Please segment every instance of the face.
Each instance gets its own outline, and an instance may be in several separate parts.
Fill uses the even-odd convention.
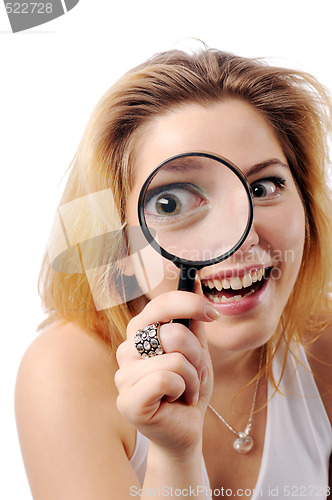
[[[252,349],[266,342],[273,334],[296,280],[302,258],[305,234],[305,216],[303,206],[284,154],[272,128],[255,108],[240,100],[231,100],[204,107],[194,104],[183,106],[153,120],[142,135],[142,139],[138,148],[134,170],[135,182],[128,204],[128,225],[138,225],[137,210],[137,201],[142,184],[155,167],[172,156],[192,151],[204,151],[223,156],[232,162],[243,172],[252,188],[254,199],[254,217],[252,229],[241,248],[230,258],[220,263],[205,267],[198,272],[205,299],[222,312],[221,319],[206,326],[206,333],[211,346],[236,351]],[[172,263],[164,260],[164,279],[149,295],[149,299],[163,292],[178,289],[178,271]],[[146,271],[153,274],[153,257]],[[160,258],[155,251],[156,262]]]

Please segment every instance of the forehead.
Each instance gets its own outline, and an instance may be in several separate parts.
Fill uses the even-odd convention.
[[[205,151],[223,156],[238,166],[244,173],[251,165],[273,157],[286,161],[278,140],[271,126],[259,112],[251,105],[241,100],[230,99],[226,101],[213,104],[204,107],[198,104],[189,104],[181,106],[163,115],[156,117],[147,125],[142,134],[139,146],[136,151],[135,170],[135,183],[142,183],[152,170],[159,164],[172,156],[191,151]]]

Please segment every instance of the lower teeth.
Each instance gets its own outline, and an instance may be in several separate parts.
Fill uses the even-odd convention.
[[[225,303],[238,302],[256,292],[253,288],[251,291],[242,296],[240,295],[236,295],[228,298],[224,296],[221,297],[216,295],[210,294],[207,295],[210,301],[211,301],[215,303]]]

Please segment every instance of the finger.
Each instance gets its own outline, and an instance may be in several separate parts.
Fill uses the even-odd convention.
[[[202,297],[204,297],[201,281],[198,275],[197,274],[195,278],[194,293]]]
[[[179,291],[173,291],[162,294],[158,296],[148,303],[141,313],[136,316],[129,322],[127,331],[128,335],[133,337],[137,330],[141,329],[150,324],[158,322],[167,323],[176,318],[188,318],[207,322],[216,320],[220,315],[219,311],[213,306],[207,303],[203,297],[195,293]]]
[[[159,330],[159,339],[165,353],[177,352],[181,354],[193,365],[197,372],[200,380],[205,366],[205,361],[201,343],[195,335],[183,325],[178,323],[169,323],[161,326]],[[132,339],[129,339],[121,344],[118,349],[116,355],[119,366],[126,364],[130,364],[132,369],[132,363],[138,359],[142,359],[139,355]]]
[[[164,352],[168,353],[172,352],[176,352],[180,353],[194,366],[198,373],[199,378],[201,378],[201,374],[205,364],[201,343],[195,335],[183,325],[179,323],[169,323],[161,326],[159,335],[161,344],[163,348]]]
[[[152,374],[151,373],[142,378],[133,386],[119,395],[117,399],[117,405],[119,410],[128,420],[138,424],[145,424],[158,410],[163,396],[174,401],[181,397],[185,389],[183,378],[174,372],[160,370]]]
[[[126,364],[115,373],[115,383],[120,393],[127,390],[128,387],[132,387],[147,376],[151,376],[151,383],[153,384],[153,378],[155,373],[162,371],[166,371],[174,373],[180,376],[184,382],[183,396],[186,403],[191,404],[196,400],[199,392],[200,384],[200,379],[196,369],[188,361],[181,353],[169,353],[147,359],[140,359],[135,365],[131,364]]]

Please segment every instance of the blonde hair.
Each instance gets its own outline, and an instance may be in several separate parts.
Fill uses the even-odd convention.
[[[331,286],[329,277],[332,265],[331,250],[331,202],[328,180],[329,163],[328,150],[331,104],[327,90],[310,75],[303,72],[269,66],[262,60],[250,59],[211,49],[205,49],[193,54],[177,51],[171,51],[159,54],[127,73],[103,96],[92,115],[72,164],[69,178],[60,206],[93,193],[112,190],[114,213],[105,215],[112,227],[112,216],[119,219],[118,226],[125,227],[126,201],[131,189],[133,180],[132,166],[135,162],[135,149],[144,126],[154,117],[186,103],[196,103],[203,106],[230,98],[242,99],[256,108],[271,124],[284,152],[301,195],[306,216],[306,237],[302,265],[296,282],[280,320],[279,328],[267,345],[266,364],[272,381],[272,359],[276,348],[283,338],[288,346],[295,339],[304,343],[307,330],[318,334],[331,320],[330,300]],[[59,272],[52,268],[48,251],[45,256],[40,277],[40,293],[50,322],[61,318],[78,323],[85,328],[100,334],[114,349],[125,337],[126,325],[132,316],[138,313],[145,301],[143,297],[97,311],[77,243],[78,253],[82,268],[81,272]],[[73,215],[73,225],[77,234],[74,241],[87,241],[91,236],[106,233],[100,222],[104,217],[97,217],[87,210],[82,218]],[[110,264],[99,278],[100,292],[105,298],[120,288],[114,284],[119,274]],[[118,243],[115,238],[112,245],[101,245],[99,251],[102,262],[109,262],[123,254],[121,237]],[[327,313],[328,317],[323,326],[321,315]]]

